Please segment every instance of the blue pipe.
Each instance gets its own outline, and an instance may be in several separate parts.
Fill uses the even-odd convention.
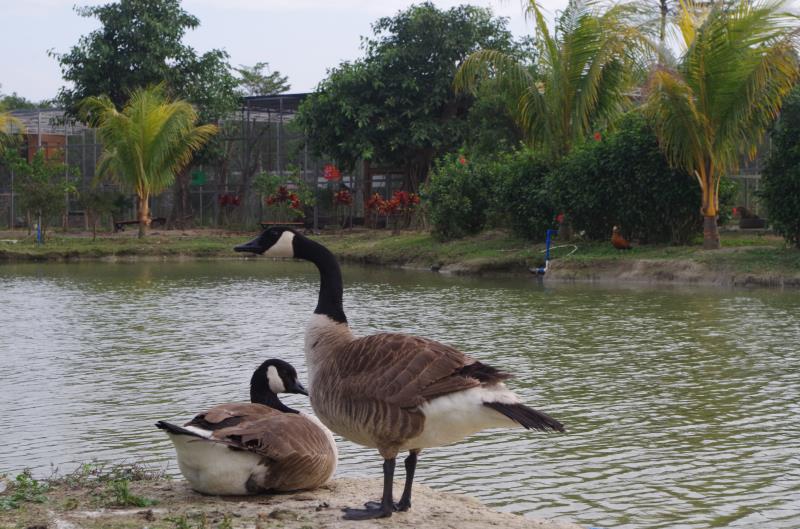
[[[39,221],[37,224],[37,244],[41,245],[43,241],[42,241],[41,220],[41,216],[39,217]]]
[[[555,229],[548,229],[546,232],[546,239],[545,262],[545,266],[536,269],[536,273],[540,275],[544,275],[549,268],[550,255],[550,251],[552,239],[553,236],[557,236],[559,230]]]

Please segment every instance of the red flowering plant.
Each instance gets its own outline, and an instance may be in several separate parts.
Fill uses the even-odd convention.
[[[373,225],[377,225],[377,220],[379,216],[385,217],[387,226],[391,224],[395,230],[401,227],[408,227],[411,222],[412,215],[420,201],[419,195],[405,191],[395,191],[391,199],[384,199],[380,194],[376,193],[372,195],[365,205],[365,209],[373,216]]]
[[[323,176],[325,180],[330,181],[341,181],[341,173],[339,169],[335,165],[331,164],[326,164],[323,169]]]
[[[313,204],[313,195],[308,186],[302,179],[297,171],[287,176],[264,173],[257,175],[254,181],[254,186],[262,195],[264,204],[267,208],[268,214],[267,221],[276,222],[288,222],[301,220],[304,215],[304,206]]]
[[[220,207],[220,213],[222,218],[222,222],[225,226],[229,224],[234,211],[241,203],[241,197],[233,193],[226,193],[228,192],[218,195],[217,200]]]

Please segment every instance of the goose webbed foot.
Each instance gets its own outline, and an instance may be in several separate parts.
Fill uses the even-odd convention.
[[[366,520],[390,517],[394,510],[393,505],[384,508],[382,503],[374,502],[367,502],[364,509],[348,508],[342,509],[343,514],[343,519],[348,520]],[[375,504],[374,508],[366,505],[370,505]]]
[[[369,501],[364,503],[364,507],[367,509],[378,509],[382,506],[381,502],[375,501]],[[392,507],[393,505],[393,512],[399,512],[408,510],[410,504],[404,508],[400,502],[393,502]]]
[[[383,471],[384,469],[384,483],[382,499],[381,503],[375,502],[367,502],[364,509],[348,508],[342,509],[344,520],[365,520],[390,517],[395,510],[392,493],[393,478],[395,466],[395,458],[384,460]]]

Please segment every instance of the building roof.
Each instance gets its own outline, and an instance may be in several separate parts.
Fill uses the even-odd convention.
[[[63,109],[33,109],[29,110],[13,110],[9,113],[22,122],[26,133],[35,135],[40,134],[75,134],[87,129],[88,127],[79,121],[72,117],[68,117]],[[12,132],[18,130],[12,124]]]

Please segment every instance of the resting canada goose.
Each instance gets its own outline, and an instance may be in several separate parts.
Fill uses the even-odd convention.
[[[163,421],[156,422],[157,427],[166,431],[175,446],[180,470],[193,489],[202,493],[216,495],[240,495],[316,488],[326,482],[334,473],[337,462],[337,450],[332,434],[315,418],[288,407],[278,399],[277,392],[308,394],[298,380],[295,368],[280,360],[271,359],[262,363],[253,374],[250,387],[251,403],[230,403],[218,405],[196,416],[182,427]]]
[[[411,504],[411,490],[418,454],[422,449],[452,443],[486,428],[506,426],[522,426],[529,429],[564,431],[562,424],[545,414],[525,406],[502,382],[511,376],[478,361],[451,347],[428,339],[390,332],[357,339],[350,330],[342,306],[343,285],[339,266],[333,254],[322,245],[288,228],[272,227],[250,242],[236,247],[235,251],[256,253],[274,257],[293,257],[313,262],[320,270],[321,282],[318,303],[305,334],[305,350],[308,369],[312,407],[322,422],[339,435],[364,446],[377,448],[384,460],[384,485],[381,503],[368,502],[365,509],[345,509],[345,518],[357,520],[391,516],[393,510],[407,511]],[[410,455],[405,459],[406,481],[399,504],[393,504],[392,485],[397,453],[408,450]]]

